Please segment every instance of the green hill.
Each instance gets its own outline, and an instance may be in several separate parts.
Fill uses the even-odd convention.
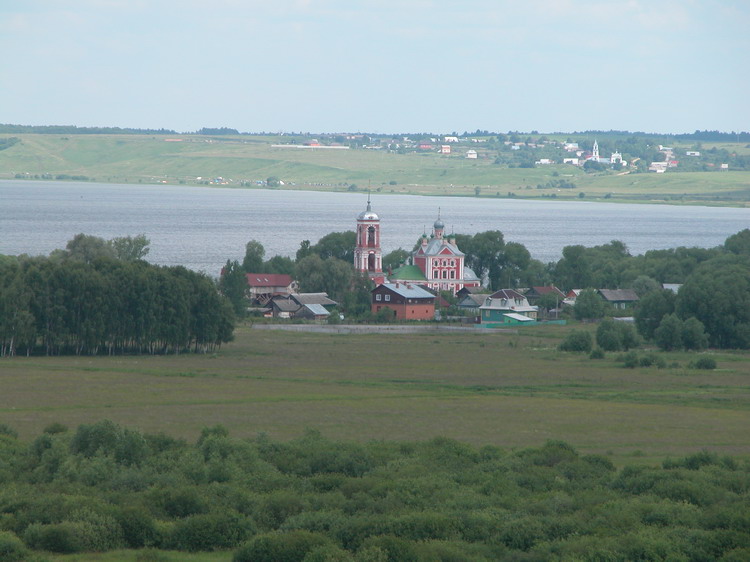
[[[580,168],[568,165],[538,165],[534,168],[512,167],[495,163],[495,152],[490,148],[478,149],[479,159],[466,159],[465,152],[468,147],[456,147],[451,155],[441,155],[434,151],[402,153],[361,148],[337,149],[322,147],[278,146],[298,139],[256,135],[221,136],[110,134],[6,134],[0,136],[0,178],[57,179],[87,179],[92,181],[129,183],[218,184],[238,187],[260,185],[269,177],[280,178],[285,189],[343,190],[371,189],[385,192],[458,196],[593,199],[687,203],[694,202],[728,205],[746,205],[750,200],[750,171],[680,172],[671,170],[665,174],[619,174],[609,171],[587,174]],[[743,147],[726,145],[739,152]],[[15,137],[17,142],[2,142]]]

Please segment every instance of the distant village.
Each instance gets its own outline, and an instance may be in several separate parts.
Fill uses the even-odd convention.
[[[607,154],[601,153],[598,141],[594,139],[593,144],[584,146],[580,142],[551,140],[545,136],[534,138],[529,136],[524,140],[518,135],[490,137],[439,136],[413,139],[408,136],[381,138],[364,135],[352,135],[315,138],[298,143],[274,144],[274,148],[313,149],[339,149],[359,148],[371,150],[385,150],[395,152],[431,152],[447,156],[458,156],[468,159],[491,158],[502,164],[502,158],[498,156],[498,150],[524,152],[537,156],[526,162],[535,166],[562,164],[584,167],[589,163],[615,169],[638,169],[662,174],[669,168],[678,168],[682,157],[691,159],[689,170],[702,159],[701,150],[677,149],[660,144],[653,146],[648,159],[639,149],[639,155],[622,152],[615,147]],[[729,170],[729,162],[708,161],[700,163],[707,168],[715,168],[719,170]]]
[[[565,293],[554,286],[520,288],[505,288],[490,292],[472,269],[465,264],[465,255],[457,246],[455,236],[445,232],[445,224],[438,213],[430,235],[422,234],[407,263],[388,271],[383,270],[380,217],[374,212],[369,196],[366,209],[356,217],[356,246],[354,250],[354,270],[371,281],[374,287],[370,293],[370,309],[372,316],[399,321],[427,321],[444,319],[441,312],[450,306],[443,296],[451,295],[460,314],[455,320],[490,327],[509,325],[533,325],[541,321],[562,323],[561,314],[564,307],[573,307],[582,289],[574,289]],[[298,280],[287,274],[246,273],[248,298],[254,311],[269,318],[320,321],[330,321],[339,303],[331,299],[327,293],[300,293]],[[630,309],[639,299],[633,289],[598,289],[597,293],[603,302],[618,310]],[[676,293],[679,285],[666,287]]]

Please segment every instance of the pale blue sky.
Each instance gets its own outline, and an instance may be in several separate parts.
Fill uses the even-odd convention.
[[[225,126],[245,131],[374,132],[446,132],[482,129],[552,132],[595,129],[677,133],[697,130],[750,131],[750,0],[624,0],[620,2],[577,0],[473,0],[469,2],[429,0],[1,0],[0,5],[0,123],[167,128],[183,131]]]

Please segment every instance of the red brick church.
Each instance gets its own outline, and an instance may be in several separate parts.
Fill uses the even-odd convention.
[[[455,294],[464,287],[479,287],[481,282],[474,272],[465,265],[465,254],[460,251],[456,244],[455,237],[443,235],[445,227],[438,212],[438,217],[433,226],[433,231],[430,237],[425,234],[420,238],[419,247],[412,255],[410,264],[406,264],[390,273],[387,278],[382,269],[382,251],[380,245],[380,220],[377,214],[372,211],[370,198],[368,194],[367,209],[357,217],[356,243],[354,258],[355,271],[366,273],[377,286],[388,281],[407,283],[426,287],[436,292],[443,291],[450,291]]]

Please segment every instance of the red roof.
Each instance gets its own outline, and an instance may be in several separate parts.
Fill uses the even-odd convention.
[[[292,282],[292,276],[285,274],[248,273],[246,275],[248,285],[252,287],[288,287]]]

